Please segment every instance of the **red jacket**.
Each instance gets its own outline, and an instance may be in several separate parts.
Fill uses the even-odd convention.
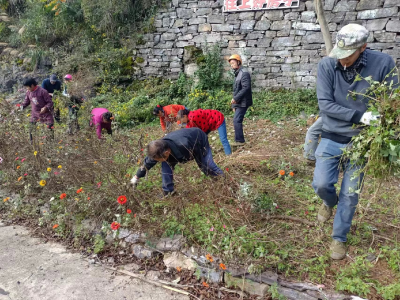
[[[162,107],[164,111],[164,116],[160,117],[160,123],[163,131],[166,131],[166,121],[171,123],[175,122],[177,115],[178,111],[181,110],[185,109],[185,106],[181,105],[170,105]]]
[[[224,115],[220,112],[216,110],[206,109],[199,109],[194,111],[190,111],[188,116],[188,120],[186,128],[198,127],[204,132],[208,134],[209,132],[217,130],[221,126],[224,121]]]

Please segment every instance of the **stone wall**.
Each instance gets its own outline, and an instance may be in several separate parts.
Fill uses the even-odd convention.
[[[192,75],[197,66],[186,57],[191,45],[202,49],[205,44],[220,43],[224,57],[237,53],[243,56],[245,65],[252,74],[253,82],[256,88],[298,88],[315,86],[317,64],[326,53],[320,26],[316,21],[316,15],[313,1],[301,0],[299,8],[292,9],[231,13],[223,13],[223,0],[173,0],[166,8],[160,9],[154,20],[155,29],[153,33],[145,34],[142,41],[136,45],[135,55],[140,67],[137,77],[161,76],[175,79],[182,70]],[[390,54],[400,67],[400,0],[361,0],[357,1],[339,0],[324,0],[324,8],[331,33],[334,41],[337,31],[347,24],[356,22],[370,29],[369,45],[371,49]]]

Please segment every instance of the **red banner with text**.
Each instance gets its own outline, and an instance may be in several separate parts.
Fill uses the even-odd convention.
[[[258,10],[280,9],[295,8],[299,7],[300,0],[224,0],[224,11],[229,12],[241,11]]]

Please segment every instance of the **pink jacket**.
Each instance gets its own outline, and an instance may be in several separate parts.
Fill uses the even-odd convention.
[[[94,108],[91,113],[92,115],[90,126],[95,126],[96,128],[96,133],[99,139],[101,139],[101,132],[103,128],[107,130],[108,134],[112,132],[111,123],[103,123],[102,120],[102,115],[107,112],[109,112],[107,109],[103,108]]]
[[[26,94],[24,102],[22,104],[23,108],[25,108],[31,104],[31,122],[35,122],[39,121],[43,123],[49,124],[54,124],[53,113],[53,102],[48,92],[44,89],[38,86],[36,90],[32,92],[28,91]],[[47,107],[49,111],[43,114],[40,114],[40,112],[43,107]]]

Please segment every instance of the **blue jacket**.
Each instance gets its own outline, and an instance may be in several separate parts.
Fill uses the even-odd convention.
[[[363,114],[366,112],[369,99],[359,95],[354,99],[348,96],[350,91],[364,93],[370,86],[366,80],[356,81],[350,84],[343,78],[342,71],[337,66],[337,60],[329,57],[324,57],[318,65],[317,78],[317,94],[320,111],[323,115],[323,130],[322,137],[331,139],[339,143],[345,144],[350,142],[352,137],[356,135],[360,132],[360,128],[353,128],[353,124],[359,124]],[[363,66],[360,72],[362,79],[372,75],[373,80],[381,82],[385,80],[389,82],[393,80],[396,85],[398,82],[398,76],[391,76],[386,78],[388,74],[392,72],[396,66],[390,55],[379,52],[366,49],[367,59],[366,66]]]
[[[53,84],[51,84],[49,77],[42,82],[42,86],[41,87],[46,90],[47,90],[48,93],[54,93],[54,91],[61,91],[61,83],[58,79],[53,86]]]
[[[201,169],[202,163],[202,158],[206,155],[209,148],[209,143],[207,135],[199,128],[184,128],[167,134],[163,139],[168,143],[171,153],[166,162],[173,167],[178,163],[186,163],[194,159]],[[156,165],[157,161],[146,156],[143,166],[140,167],[136,174],[139,179],[145,176],[147,171]]]
[[[242,67],[239,68],[239,69],[235,71],[235,80],[233,86],[233,98],[236,102],[236,104],[233,104],[232,107],[250,107],[253,103],[252,96],[251,81],[251,77],[248,71]]]

